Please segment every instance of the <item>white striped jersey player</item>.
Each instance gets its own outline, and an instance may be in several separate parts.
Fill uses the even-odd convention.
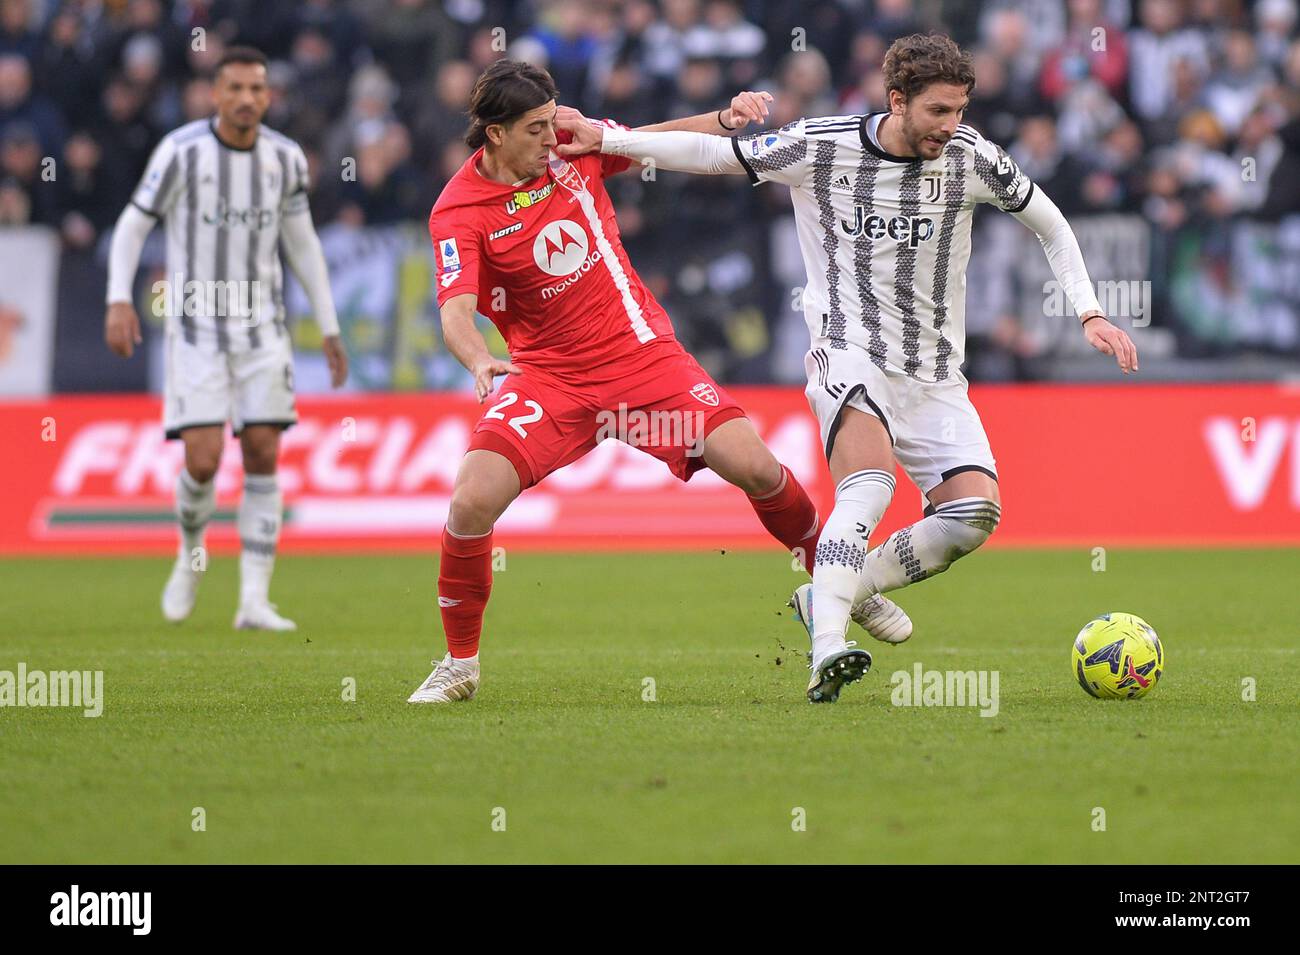
[[[961,368],[964,350],[965,273],[971,247],[971,226],[975,205],[986,202],[1017,217],[1040,235],[1058,280],[1080,315],[1098,307],[1082,258],[1065,218],[1005,153],[969,126],[961,125],[935,160],[891,155],[879,143],[874,131],[886,112],[802,120],[779,129],[728,139],[690,134],[604,130],[602,151],[652,160],[661,168],[710,173],[745,172],[753,183],[778,182],[790,187],[798,237],[808,276],[802,304],[812,343],[806,359],[809,401],[819,420],[828,458],[842,408],[849,405],[880,418],[892,437],[899,462],[924,493],[963,469],[978,469],[996,477],[994,461],[981,422],[969,401]]]
[[[164,425],[170,438],[189,428],[232,422],[237,435],[246,423],[288,426],[296,422],[290,337],[285,326],[283,251],[304,283],[323,335],[339,334],[327,273],[308,207],[308,163],[299,144],[262,125],[251,148],[238,148],[219,137],[214,118],[188,123],[165,136],[158,144],[118,226],[111,255],[108,302],[130,302],[132,282],[145,236],[159,219],[165,224],[165,309],[166,323]]]
[[[176,292],[175,282],[248,282],[240,301],[229,308],[169,308],[167,318],[173,331],[189,342],[222,351],[241,351],[258,348],[267,336],[284,337],[283,273],[278,251],[281,217],[307,211],[307,161],[300,145],[263,125],[252,148],[239,150],[220,141],[214,133],[212,120],[204,119],[182,126],[160,140],[131,199],[132,205],[166,225],[166,273]],[[247,305],[247,315],[240,315],[237,304]]]

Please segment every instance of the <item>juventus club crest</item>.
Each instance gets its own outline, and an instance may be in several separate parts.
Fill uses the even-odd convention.
[[[922,177],[924,185],[923,200],[929,202],[936,202],[940,201],[942,194],[942,182],[943,174],[941,170],[924,174]]]

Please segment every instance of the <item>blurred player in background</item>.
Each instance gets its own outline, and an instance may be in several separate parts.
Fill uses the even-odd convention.
[[[129,358],[141,340],[139,320],[132,303],[132,285],[146,237],[160,218],[166,227],[166,300],[164,425],[168,438],[184,441],[185,464],[177,480],[176,503],[181,539],[179,554],[161,598],[165,619],[181,622],[192,612],[206,559],[202,551],[205,529],[216,507],[214,480],[220,461],[227,421],[240,441],[246,479],[237,518],[241,546],[239,603],[233,626],[243,629],[294,630],[297,625],[278,614],[268,599],[283,506],[276,476],[280,431],[296,423],[291,342],[286,329],[280,247],[305,288],[320,330],[334,388],[344,384],[348,372],[321,246],[307,204],[307,160],[297,143],[260,124],[271,102],[264,55],[248,47],[230,47],[218,62],[212,90],[216,116],[177,128],[158,144],[131,201],[119,217],[111,243],[105,336],[113,353]]]
[[[602,180],[629,167],[630,160],[592,156],[570,162],[556,157],[557,94],[549,73],[524,63],[502,59],[485,70],[471,93],[469,145],[477,149],[441,193],[428,223],[437,259],[438,298],[447,347],[474,376],[477,397],[492,401],[476,428],[457,477],[442,543],[437,595],[449,652],[409,699],[413,703],[439,703],[472,698],[480,683],[478,651],[483,615],[492,584],[491,547],[493,525],[517,494],[590,451],[604,436],[625,439],[663,461],[681,481],[706,466],[745,491],[765,528],[791,551],[803,550],[809,571],[819,528],[817,510],[792,473],[772,456],[740,408],[679,344],[667,314],[642,283],[622,246],[613,207]],[[761,119],[766,107],[758,94],[744,93],[722,110],[647,128],[723,132]],[[647,434],[644,442],[608,429],[609,422],[643,414],[676,423],[668,435]],[[478,310],[499,326],[509,348],[510,359],[494,359],[474,321]],[[494,377],[509,376],[494,393]]]
[[[1128,335],[1107,321],[1099,307],[1074,232],[1053,202],[1027,178],[1007,154],[961,121],[976,79],[970,57],[946,36],[909,35],[894,42],[883,59],[889,111],[801,120],[775,130],[727,140],[688,132],[624,131],[567,117],[563,124],[574,139],[558,153],[573,157],[591,152],[653,161],[662,169],[748,176],[753,184],[770,180],[790,186],[799,240],[809,282],[802,303],[813,344],[805,359],[808,401],[818,418],[837,496],[817,550],[812,584],[800,586],[791,600],[812,641],[809,700],[830,701],[871,666],[870,654],[844,641],[850,616],[881,641],[898,644],[911,636],[912,622],[883,593],[932,577],[986,542],[1001,519],[995,460],[962,374],[966,271],[974,206],[986,202],[1016,217],[1038,235],[1057,280],[1073,304],[1090,345],[1115,358],[1125,373],[1138,370],[1136,351]],[[869,550],[868,539],[893,497],[897,461],[927,499],[924,518]]]

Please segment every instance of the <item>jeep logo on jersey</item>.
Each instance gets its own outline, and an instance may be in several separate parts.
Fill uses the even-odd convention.
[[[536,237],[533,247],[534,258],[538,267],[547,274],[559,277],[570,275],[582,265],[588,254],[588,239],[585,230],[572,220],[562,219],[549,222]]]
[[[691,395],[703,403],[712,406],[717,406],[720,402],[715,388],[710,384],[706,382],[702,382],[695,385],[691,390]]]
[[[270,209],[255,207],[241,209],[231,208],[226,199],[218,199],[215,213],[205,213],[201,216],[205,224],[225,228],[240,226],[259,229],[270,227],[274,220],[274,212]]]
[[[878,240],[887,237],[899,242],[905,242],[914,249],[920,242],[930,239],[934,232],[934,224],[932,218],[915,216],[894,216],[888,219],[876,214],[866,215],[862,205],[854,205],[855,218],[852,223],[842,219],[841,228],[848,236],[857,237],[865,231],[870,238]]]

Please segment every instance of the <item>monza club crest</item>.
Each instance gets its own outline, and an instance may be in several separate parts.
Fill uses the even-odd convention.
[[[695,385],[691,390],[691,395],[701,402],[707,405],[716,407],[719,403],[718,393],[712,384],[706,382],[702,382]]]

